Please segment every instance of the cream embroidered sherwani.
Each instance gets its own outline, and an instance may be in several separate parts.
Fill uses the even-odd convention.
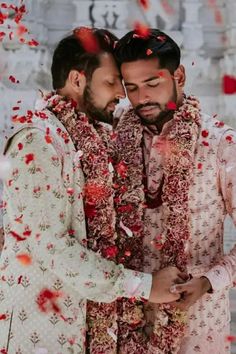
[[[125,269],[101,258],[85,248],[86,236],[82,191],[84,182],[78,154],[76,154],[74,146],[62,124],[49,111],[44,112],[50,117],[44,120],[35,118],[32,124],[16,127],[11,140],[8,141],[6,152],[12,163],[12,169],[8,179],[4,182],[4,197],[3,221],[5,232],[5,242],[0,261],[0,351],[6,349],[9,354],[85,354],[86,306],[86,298],[97,301],[110,302],[121,296],[129,297],[134,296],[148,298],[151,286],[151,276]],[[57,313],[51,311],[47,313],[41,312],[37,303],[37,298],[42,288],[60,292],[57,302],[61,312]],[[18,255],[29,255],[32,259],[32,264],[26,266],[19,261]],[[49,127],[52,143],[47,143],[44,138]],[[115,333],[110,333],[115,341]]]
[[[228,326],[230,319],[228,292],[236,275],[236,246],[228,256],[223,254],[223,224],[227,213],[231,216],[236,225],[236,132],[229,127],[206,115],[202,115],[202,125],[195,153],[194,180],[190,190],[189,200],[190,204],[191,237],[186,246],[189,257],[188,272],[197,277],[204,276],[208,277],[212,285],[213,293],[204,295],[188,312],[188,330],[180,354],[191,354],[196,353],[207,354],[211,353],[220,354],[228,353],[228,343],[224,340],[229,331]],[[163,171],[163,139],[166,130],[171,121],[164,126],[161,135],[156,135],[144,128],[144,143],[143,148],[148,179],[148,190],[154,195],[162,183]],[[151,242],[162,232],[163,209],[161,205],[154,209],[146,209],[145,220],[146,227],[145,236],[145,271],[152,272],[159,269],[159,251],[154,248],[155,243]],[[151,324],[155,315],[152,308],[147,314]]]

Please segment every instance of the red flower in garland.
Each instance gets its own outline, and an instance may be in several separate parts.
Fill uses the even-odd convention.
[[[112,259],[116,257],[118,253],[118,249],[117,246],[109,246],[111,247],[107,247],[104,251],[104,253],[105,257],[109,259],[109,258],[113,258]]]

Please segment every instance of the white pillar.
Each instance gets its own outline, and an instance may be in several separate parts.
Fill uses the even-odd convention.
[[[48,47],[54,47],[55,44],[72,30],[75,22],[76,10],[74,5],[71,0],[49,0],[47,6],[45,17],[45,22],[48,29]]]

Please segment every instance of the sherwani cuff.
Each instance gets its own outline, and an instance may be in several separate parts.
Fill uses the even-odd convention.
[[[231,279],[229,274],[227,270],[223,266],[219,265],[217,265],[209,270],[208,272],[203,275],[206,277],[207,277],[211,284],[212,288],[213,291],[217,291],[222,290],[227,287],[231,285]]]
[[[152,276],[151,274],[143,273],[126,269],[124,271],[124,283],[123,283],[125,294],[124,296],[129,298],[134,297],[138,299],[143,299],[148,300],[150,296],[152,284]]]

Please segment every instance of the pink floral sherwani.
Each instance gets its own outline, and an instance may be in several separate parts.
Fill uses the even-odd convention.
[[[105,260],[84,247],[86,243],[86,233],[82,193],[84,182],[79,156],[64,126],[48,110],[40,113],[42,119],[36,118],[30,123],[17,126],[6,148],[6,154],[11,161],[12,169],[4,184],[3,209],[3,220],[5,235],[5,241],[0,261],[0,352],[11,354],[85,354],[86,308],[86,298],[96,301],[110,302],[121,296],[135,296],[148,298],[151,285],[151,276],[125,269]],[[57,294],[56,303],[60,311],[51,306],[51,311],[45,311],[49,304],[44,302],[51,297],[42,298],[38,295],[46,290],[47,294]],[[112,339],[116,341],[116,334],[111,332]],[[24,259],[32,260],[26,266]]]
[[[213,293],[204,295],[188,312],[188,330],[179,354],[192,354],[196,353],[207,354],[211,352],[215,354],[229,353],[229,344],[226,340],[229,330],[230,317],[228,292],[236,275],[236,246],[229,255],[224,255],[223,248],[223,225],[226,214],[230,215],[236,224],[236,132],[229,127],[209,116],[202,115],[202,124],[195,152],[194,181],[190,189],[189,199],[190,205],[191,237],[185,247],[188,254],[188,272],[196,277],[205,276],[211,281]],[[156,134],[144,127],[144,143],[143,147],[147,176],[147,184],[149,195],[158,201],[161,191],[161,186],[163,179],[163,155],[165,132],[172,123],[171,121],[164,126],[161,135]],[[153,208],[146,209],[145,220],[146,229],[145,236],[145,271],[152,272],[159,269],[159,251],[155,249],[153,240],[162,233],[163,208],[161,202]],[[155,306],[147,306],[147,316],[148,322],[147,331],[151,334],[153,321],[155,317]]]

